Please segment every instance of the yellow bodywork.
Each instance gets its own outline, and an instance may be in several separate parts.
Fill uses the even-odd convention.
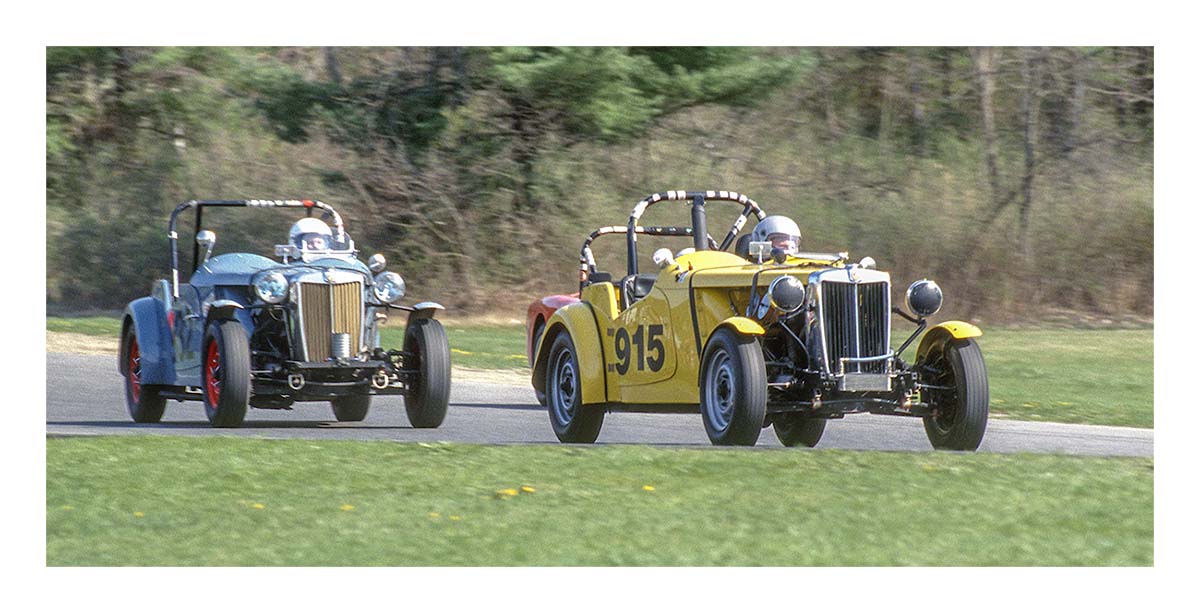
[[[550,318],[535,354],[533,380],[535,389],[544,390],[549,350],[558,334],[566,332],[574,345],[579,366],[582,403],[669,404],[698,404],[700,366],[708,340],[719,328],[728,327],[743,335],[763,335],[763,325],[746,315],[745,309],[756,273],[760,296],[774,279],[787,273],[805,280],[809,273],[828,267],[831,263],[791,259],[783,265],[755,265],[734,254],[717,251],[702,251],[681,255],[673,265],[661,270],[650,293],[623,312],[619,308],[619,289],[612,283],[596,283],[583,288],[579,302],[560,309]]]
[[[549,320],[535,356],[533,378],[535,388],[544,392],[549,350],[558,334],[568,333],[575,348],[580,376],[582,404],[615,403],[644,405],[679,404],[699,404],[699,373],[709,338],[723,326],[744,335],[762,335],[765,327],[746,313],[753,284],[761,297],[773,280],[783,275],[792,275],[807,283],[809,274],[832,267],[834,261],[791,258],[783,264],[754,264],[734,254],[718,251],[700,251],[679,256],[675,263],[659,271],[651,293],[621,312],[619,290],[613,283],[593,283],[582,290],[579,303],[560,308]],[[980,336],[980,329],[966,322],[949,321],[931,328],[920,342],[918,357],[942,341]]]
[[[930,349],[950,340],[971,338],[983,336],[981,329],[969,323],[960,321],[948,321],[937,325],[927,331],[919,344],[916,356],[916,363],[920,363]]]

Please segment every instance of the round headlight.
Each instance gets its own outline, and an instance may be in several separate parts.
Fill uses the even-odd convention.
[[[386,266],[386,258],[381,254],[378,253],[371,256],[368,260],[368,267],[372,273],[379,273],[383,271]]]
[[[373,290],[375,298],[382,303],[389,304],[399,301],[404,297],[406,289],[405,283],[399,274],[392,272],[385,272],[378,275],[374,278]]]
[[[287,298],[288,292],[288,284],[284,275],[278,271],[273,271],[257,278],[253,285],[255,291],[258,297],[263,301],[270,304],[278,304],[282,302]]]
[[[767,292],[773,307],[785,313],[790,313],[803,306],[805,295],[805,287],[801,281],[790,275],[784,275],[772,281]]]
[[[910,310],[921,317],[927,317],[933,315],[941,308],[943,300],[943,292],[933,280],[923,279],[913,283],[908,289],[906,295],[906,302]]]

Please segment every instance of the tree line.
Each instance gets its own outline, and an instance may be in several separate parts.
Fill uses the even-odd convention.
[[[957,314],[1002,319],[1036,316],[1049,307],[1150,315],[1153,307],[1153,50],[1148,48],[744,48],[669,47],[503,48],[51,48],[47,49],[47,303],[52,309],[118,309],[167,271],[166,218],[173,204],[194,197],[314,197],[338,206],[360,248],[384,253],[409,282],[410,293],[468,310],[510,310],[538,295],[570,289],[579,241],[596,226],[623,223],[632,204],[647,193],[667,189],[730,189],[749,194],[768,210],[796,217],[808,248],[871,255],[897,276],[897,286],[927,275],[942,283]],[[219,252],[241,248],[267,253],[293,222],[273,211],[213,216]],[[686,224],[684,213],[667,211],[651,224]]]

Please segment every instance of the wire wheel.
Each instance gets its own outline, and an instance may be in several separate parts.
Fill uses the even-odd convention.
[[[209,404],[215,406],[219,404],[221,392],[221,380],[220,351],[215,338],[210,338],[206,351],[205,370],[204,374],[205,390],[206,399]]]
[[[160,396],[158,386],[145,384],[143,367],[144,357],[133,326],[131,324],[125,334],[123,346],[125,352],[120,364],[125,375],[125,394],[128,412],[136,423],[159,423],[165,410],[166,400]]]

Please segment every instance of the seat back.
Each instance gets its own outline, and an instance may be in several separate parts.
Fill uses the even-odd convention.
[[[649,294],[652,289],[657,277],[657,274],[638,274],[627,276],[621,283],[621,297],[622,311]]]
[[[749,261],[750,257],[749,249],[751,240],[751,234],[746,234],[738,239],[735,245],[735,254]]]

